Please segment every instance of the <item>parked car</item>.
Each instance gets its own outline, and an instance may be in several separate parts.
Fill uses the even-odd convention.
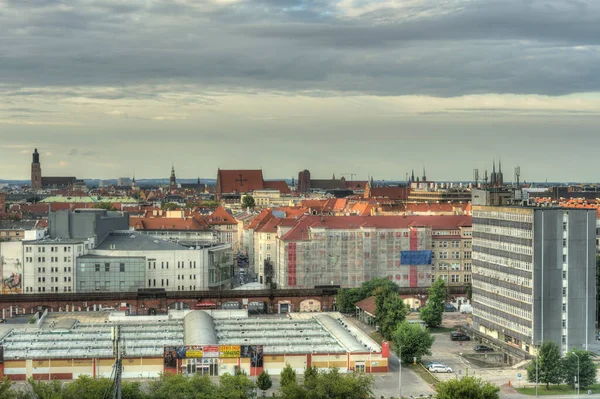
[[[456,341],[469,341],[470,339],[471,338],[467,335],[461,332],[452,332],[450,336],[451,340]]]
[[[457,310],[455,306],[451,304],[445,304],[444,307],[444,312],[456,312]]]
[[[435,373],[443,372],[450,373],[452,372],[452,368],[449,367],[443,364],[432,364],[428,369],[430,372]]]
[[[7,323],[7,320],[3,318],[0,318],[0,323]]]
[[[493,348],[489,347],[490,346],[480,345],[475,345],[473,349],[477,352],[493,352]]]
[[[443,365],[442,363],[438,362],[431,362],[425,365],[426,370],[427,368],[428,370],[431,366],[436,365]]]

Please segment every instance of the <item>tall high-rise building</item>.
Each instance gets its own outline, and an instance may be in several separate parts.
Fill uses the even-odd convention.
[[[42,188],[42,181],[41,166],[38,152],[36,147],[32,155],[31,174],[31,189],[37,190]]]
[[[540,341],[554,341],[564,353],[574,347],[587,349],[589,344],[593,342],[595,334],[596,296],[596,269],[595,248],[596,210],[540,207],[519,207],[473,206],[472,276],[473,284],[473,326],[480,332],[514,347],[533,354]]]

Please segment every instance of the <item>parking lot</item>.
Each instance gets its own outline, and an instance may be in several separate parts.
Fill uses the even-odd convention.
[[[512,384],[517,385],[517,374],[521,373],[522,377],[527,375],[525,370],[502,365],[488,365],[484,366],[471,362],[460,355],[463,354],[476,353],[472,348],[479,343],[475,341],[451,341],[449,332],[435,333],[435,341],[432,348],[433,356],[427,356],[422,359],[424,365],[430,362],[440,362],[452,368],[452,373],[435,373],[436,377],[440,380],[454,379],[458,376],[473,375],[480,377],[485,380],[493,382],[500,385],[505,384],[510,380]],[[466,316],[458,313],[444,313],[444,319],[443,326],[449,328],[454,328],[466,323]]]

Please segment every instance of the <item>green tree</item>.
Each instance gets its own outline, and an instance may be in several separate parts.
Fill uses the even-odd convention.
[[[63,386],[60,381],[54,380],[49,382],[41,381],[37,381],[32,378],[28,378],[27,381],[30,390],[32,394],[32,398],[39,399],[63,399]]]
[[[111,202],[100,202],[93,204],[93,208],[98,209],[103,209],[109,211],[116,211],[117,209],[113,206]]]
[[[499,399],[499,394],[500,388],[489,382],[485,382],[478,378],[466,376],[461,379],[453,379],[440,382],[435,386],[436,394],[436,399],[462,399],[466,398],[473,399]]]
[[[248,208],[253,209],[255,206],[255,202],[254,198],[250,195],[245,195],[242,200],[242,207],[244,208]]]
[[[375,294],[376,290],[380,288],[382,289],[386,287],[399,293],[399,287],[387,278],[381,278],[365,281],[359,288],[339,289],[336,298],[336,306],[337,310],[343,313],[355,313],[355,303],[360,301]]]
[[[250,397],[250,393],[254,390],[255,384],[250,380],[246,374],[242,373],[239,373],[233,376],[229,374],[220,375],[219,380],[220,386],[218,399],[246,399]]]
[[[281,371],[280,376],[280,385],[283,386],[296,383],[297,382],[297,378],[296,371],[293,369],[289,363],[287,363],[285,368]]]
[[[172,202],[166,202],[168,203],[164,203],[161,205],[161,209],[164,210],[170,211],[180,209],[180,205],[176,203]]]
[[[391,340],[398,325],[404,321],[409,311],[408,308],[396,290],[388,285],[384,285],[376,289],[375,297],[376,309],[376,315],[375,319],[378,325],[382,335],[387,340]]]
[[[467,285],[466,283],[465,289],[467,297],[467,298],[470,302],[472,299],[472,285],[473,284],[469,283]]]
[[[427,326],[431,328],[439,327],[442,322],[442,318],[446,296],[446,289],[444,280],[440,278],[433,283],[428,292],[428,299],[425,307],[421,309],[420,316]]]
[[[298,384],[295,370],[288,363],[285,368],[281,371],[280,376],[280,383],[279,394],[282,399],[306,399],[306,392],[303,387]]]
[[[307,391],[312,391],[317,388],[318,382],[319,372],[316,366],[310,366],[308,367],[307,367],[304,373],[304,377],[303,386]]]
[[[527,378],[529,382],[536,382],[536,362],[539,362],[539,366],[537,370],[537,380],[539,383],[546,384],[546,389],[548,389],[550,384],[558,384],[562,381],[561,370],[560,351],[556,343],[549,341],[543,341],[538,350],[538,355],[534,361],[527,367]]]
[[[346,374],[341,374],[338,368],[334,368],[329,370],[325,370],[318,373],[316,379],[317,383],[314,389],[305,389],[305,399],[357,399],[370,397],[372,393],[373,377],[364,373],[357,372]]]
[[[151,380],[149,384],[147,397],[150,399],[169,399],[173,398],[190,399],[211,399],[219,397],[220,389],[209,377],[195,375],[191,378],[180,374],[163,374],[159,378]]]
[[[336,300],[335,302],[337,310],[342,313],[355,313],[355,303],[360,301],[364,299],[361,294],[360,289],[356,288],[342,288],[338,290],[336,296]]]
[[[257,378],[256,384],[259,389],[263,391],[263,396],[264,398],[266,394],[265,390],[266,391],[272,387],[272,381],[271,377],[268,373],[267,371],[263,370],[259,376]]]
[[[581,389],[596,383],[596,368],[590,355],[589,352],[574,348],[561,359],[561,375],[564,382],[574,388],[575,388],[575,381],[578,374],[578,361],[577,357],[579,357],[579,385]]]
[[[11,388],[13,384],[5,375],[1,381],[0,379],[0,398],[7,399],[15,399],[17,396],[16,392]]]
[[[412,363],[415,356],[419,362],[424,355],[431,355],[431,348],[435,339],[431,333],[420,325],[415,323],[411,323],[404,321],[399,325],[394,333],[393,342],[396,347],[401,349],[401,358],[404,363]]]

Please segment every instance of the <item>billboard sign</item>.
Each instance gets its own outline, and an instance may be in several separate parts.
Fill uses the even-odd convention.
[[[417,251],[401,251],[401,265],[431,265],[432,261],[432,250],[419,250]]]
[[[203,353],[202,346],[188,346],[187,345],[186,350],[185,358],[201,358],[203,357]]]
[[[172,346],[165,346],[164,349],[164,367],[167,368],[177,368],[177,354],[176,347]]]
[[[219,346],[217,345],[213,345],[211,346],[204,346],[202,347],[203,355],[204,358],[218,358],[219,356]]]
[[[219,357],[222,358],[239,358],[241,353],[241,349],[239,345],[221,345],[219,348]]]
[[[251,358],[251,367],[263,367],[263,345],[245,345],[241,347],[241,358]]]

